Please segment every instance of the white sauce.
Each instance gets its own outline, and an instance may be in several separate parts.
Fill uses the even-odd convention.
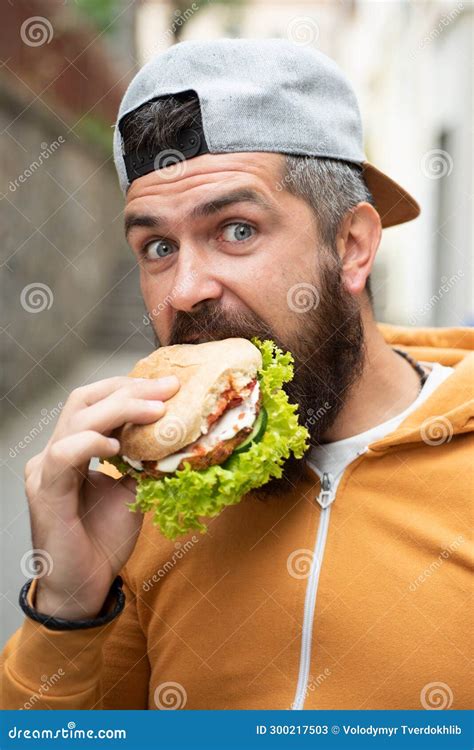
[[[259,397],[259,385],[258,380],[249,396],[239,405],[224,412],[220,418],[212,425],[207,434],[200,436],[189,448],[194,448],[199,445],[206,447],[206,453],[210,452],[219,442],[230,439],[245,427],[252,427],[256,418],[256,407]],[[188,449],[170,455],[156,462],[155,468],[160,471],[168,473],[174,472],[185,458],[195,455],[195,450]],[[124,455],[121,457],[134,468],[139,471],[144,469],[141,461],[131,459]]]
[[[122,459],[134,468],[139,471],[143,470],[142,462],[137,460],[134,460],[124,455],[123,454]]]
[[[256,408],[259,398],[259,385],[258,381],[249,396],[239,405],[224,412],[222,416],[212,425],[207,434],[203,435],[188,448],[170,455],[156,462],[156,469],[163,472],[170,473],[175,471],[184,459],[195,455],[195,451],[189,449],[198,446],[204,446],[208,454],[219,442],[233,438],[243,427],[252,427],[256,418]],[[136,468],[143,469],[141,462],[137,461],[132,462],[124,456],[123,458]]]

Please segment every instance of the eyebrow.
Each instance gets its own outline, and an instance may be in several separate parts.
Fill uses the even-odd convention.
[[[274,206],[267,201],[261,194],[251,189],[246,188],[233,191],[198,205],[193,208],[186,218],[189,219],[195,219],[210,216],[233,204],[245,202],[254,204],[275,215],[277,214]],[[140,227],[162,230],[167,226],[167,222],[165,218],[156,215],[130,214],[125,219],[125,235],[127,238],[133,228]]]

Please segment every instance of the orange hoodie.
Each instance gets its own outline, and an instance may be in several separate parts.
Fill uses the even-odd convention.
[[[469,575],[469,537],[474,409],[471,393],[474,377],[473,331],[469,329],[408,329],[379,325],[388,343],[402,347],[418,359],[454,366],[455,372],[390,434],[375,443],[347,467],[337,489],[320,569],[309,576],[304,564],[313,554],[323,511],[315,500],[321,488],[317,475],[306,465],[296,486],[286,496],[263,501],[252,492],[211,522],[207,535],[190,534],[174,543],[160,536],[147,513],[135,550],[122,573],[127,602],[124,612],[108,626],[73,632],[54,632],[28,619],[9,640],[3,652],[3,708],[51,709],[289,709],[414,709],[433,707],[469,708],[469,663],[472,622]],[[435,416],[450,428],[444,440],[424,442],[421,425]],[[310,606],[314,576],[319,577],[314,617]]]

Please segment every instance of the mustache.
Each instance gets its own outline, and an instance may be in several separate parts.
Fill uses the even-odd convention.
[[[346,403],[352,387],[362,374],[365,354],[364,330],[359,303],[345,290],[340,270],[335,261],[321,262],[318,282],[313,283],[317,293],[318,304],[306,311],[287,310],[286,318],[280,322],[283,339],[279,337],[271,324],[258,316],[252,310],[225,307],[217,300],[204,300],[194,307],[192,312],[176,311],[166,345],[182,344],[192,339],[192,343],[204,343],[208,341],[242,337],[250,340],[255,337],[261,340],[271,339],[282,352],[290,351],[294,361],[294,378],[283,385],[290,402],[298,405],[299,421],[307,427],[310,435],[310,446],[323,443],[325,435]],[[302,459],[296,459],[292,454],[284,463],[282,476],[273,478],[257,492],[263,497],[283,494],[289,485],[295,484],[301,474]],[[157,346],[162,345],[156,337]]]
[[[192,337],[192,343],[204,343],[210,341],[236,337],[249,339],[255,336],[261,339],[271,338],[275,341],[275,332],[269,324],[250,311],[245,311],[229,309],[225,309],[217,302],[207,301],[201,303],[198,309],[192,313],[177,311],[170,333],[168,345],[182,344]]]

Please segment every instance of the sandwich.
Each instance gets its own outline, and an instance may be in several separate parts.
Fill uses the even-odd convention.
[[[182,387],[166,403],[166,414],[154,423],[145,425],[127,423],[113,433],[120,442],[120,455],[106,460],[137,480],[136,500],[128,505],[131,511],[153,512],[153,522],[167,538],[173,539],[194,529],[204,532],[206,528],[204,520],[216,516],[228,505],[237,503],[249,491],[265,484],[273,477],[282,477],[284,461],[292,454],[301,459],[308,447],[308,430],[298,423],[297,405],[290,403],[282,385],[293,378],[293,358],[290,352],[283,353],[271,340],[229,338],[200,344],[186,344],[162,347],[138,362],[130,373],[130,377],[155,378],[176,374]]]

